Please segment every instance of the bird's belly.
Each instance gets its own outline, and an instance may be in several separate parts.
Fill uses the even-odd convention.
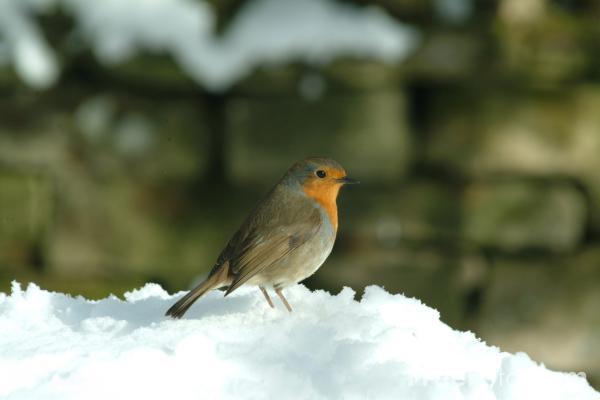
[[[334,244],[335,238],[335,232],[328,226],[324,226],[315,236],[302,245],[297,248],[281,260],[257,274],[250,282],[255,284],[279,287],[286,287],[297,283],[312,275],[324,262],[330,254]]]

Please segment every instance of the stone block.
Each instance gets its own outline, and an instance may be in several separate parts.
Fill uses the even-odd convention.
[[[586,39],[590,29],[597,24],[591,20],[580,18],[558,11],[558,7],[550,7],[550,2],[538,1],[532,2],[530,7],[522,7],[523,1],[503,0],[500,5],[498,22],[496,32],[500,50],[500,60],[506,73],[511,74],[527,81],[529,85],[545,86],[568,82],[583,77],[593,58],[586,44]]]
[[[12,170],[0,169],[0,266],[5,268],[16,269],[24,267],[42,268],[47,260],[46,247],[49,231],[53,223],[54,201],[55,196],[53,182],[49,176],[40,171],[18,172]]]
[[[473,75],[479,73],[478,71],[484,63],[485,43],[480,35],[475,34],[471,31],[458,32],[454,29],[430,29],[424,38],[422,44],[408,62],[406,68],[410,77],[429,82],[462,82],[472,79]]]
[[[291,64],[263,67],[258,68],[249,76],[239,81],[231,91],[233,96],[255,97],[268,96],[300,96],[306,100],[316,100],[328,94],[340,92],[345,93],[358,93],[366,91],[388,90],[392,87],[399,87],[402,83],[403,69],[373,61],[363,60],[347,60],[339,59],[321,67],[317,67],[300,64]]]
[[[600,86],[590,85],[567,90],[536,93],[532,92],[495,92],[492,97],[483,93],[451,92],[438,95],[432,102],[432,113],[437,117],[432,119],[428,131],[426,149],[426,162],[439,167],[450,169],[469,176],[480,176],[494,174],[516,174],[534,176],[570,176],[583,179],[596,175],[600,165],[600,136],[598,130],[600,115],[597,111],[600,106]]]
[[[295,161],[311,155],[329,156],[337,160],[348,169],[349,173],[364,182],[398,182],[405,174],[410,161],[410,141],[405,98],[401,91],[390,90],[359,93],[329,93],[317,99],[310,100],[297,96],[241,97],[231,99],[227,105],[227,130],[228,136],[226,153],[230,177],[236,182],[274,182]]]
[[[159,193],[149,186],[139,185],[126,181],[105,182],[102,186],[88,185],[85,191],[80,191],[81,185],[75,192],[80,194],[76,200],[70,198],[64,199],[63,207],[52,241],[52,274],[88,277],[118,275],[143,277],[147,280],[157,280],[173,288],[184,288],[183,281],[210,268],[227,238],[226,228],[230,226],[226,218],[218,224],[214,220],[218,214],[215,209],[207,209],[200,212],[173,197],[173,193]]]
[[[516,260],[498,260],[490,271],[489,285],[484,295],[479,326],[475,330],[489,344],[500,346],[503,350],[512,352],[524,351],[550,368],[566,371],[583,372],[590,378],[600,379],[600,316],[598,312],[600,275],[600,252],[596,249],[587,249],[574,256],[546,259]]]
[[[463,228],[464,238],[478,245],[498,249],[509,252],[515,252],[531,249],[541,249],[554,252],[569,251],[580,245],[587,219],[585,199],[577,189],[567,184],[534,184],[522,181],[493,181],[482,183],[474,183],[465,190],[463,204]]]
[[[206,171],[209,158],[211,122],[206,107],[201,101],[185,97],[172,99],[167,101],[147,99],[139,96],[106,92],[90,96],[81,101],[74,113],[72,124],[72,145],[77,145],[85,151],[86,161],[90,167],[98,166],[98,173],[142,176],[154,181],[169,179],[196,179]]]
[[[450,243],[460,238],[460,192],[444,182],[423,179],[409,181],[394,187],[378,187],[367,183],[342,189],[338,202],[340,223],[340,233],[361,239],[361,242],[376,243],[390,248],[402,242],[419,243]]]

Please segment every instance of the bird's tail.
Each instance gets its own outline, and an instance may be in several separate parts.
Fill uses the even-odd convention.
[[[223,266],[220,271],[211,275],[188,293],[167,310],[166,315],[175,318],[181,318],[196,300],[212,289],[218,288],[225,285],[228,273],[228,266]]]

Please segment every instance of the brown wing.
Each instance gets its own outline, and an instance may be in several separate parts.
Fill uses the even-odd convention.
[[[235,236],[236,242],[228,244],[229,252],[223,257],[228,259],[233,280],[227,291],[226,295],[238,288],[258,273],[281,259],[301,246],[318,232],[322,222],[320,212],[306,199],[288,199],[293,201],[281,201],[280,197],[273,202],[266,200],[265,206],[256,210],[253,216]],[[246,235],[242,237],[241,231],[246,231]]]
[[[263,241],[259,239],[255,245],[250,245],[247,251],[243,252],[234,263],[237,272],[232,283],[228,289],[226,295],[238,288],[255,275],[292,252],[303,244],[316,233],[320,225],[319,224],[309,227],[305,226],[297,227],[301,233],[292,235],[283,233],[272,235]]]

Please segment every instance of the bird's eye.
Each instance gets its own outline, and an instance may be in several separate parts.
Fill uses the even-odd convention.
[[[321,178],[325,178],[326,176],[326,172],[323,170],[317,170],[315,174],[316,174],[317,177]]]

